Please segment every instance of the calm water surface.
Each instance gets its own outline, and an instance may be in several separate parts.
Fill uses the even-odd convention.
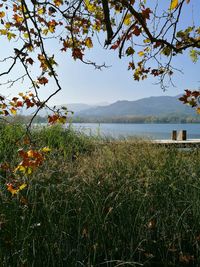
[[[192,139],[200,139],[200,124],[134,124],[112,123],[100,123],[102,124],[94,123],[73,123],[72,127],[89,135],[98,135],[112,137],[116,138],[131,137],[143,137],[153,139],[170,139],[172,130],[187,130],[187,138]]]

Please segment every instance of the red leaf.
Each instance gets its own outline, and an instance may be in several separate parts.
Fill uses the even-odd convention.
[[[44,77],[38,78],[38,80],[39,84],[44,85],[46,85],[48,83],[48,79],[47,78],[43,76]]]
[[[21,101],[17,101],[16,106],[17,107],[22,107],[23,106],[23,102]]]
[[[56,123],[59,118],[59,116],[55,114],[51,116],[49,114],[48,118],[48,122],[51,124],[52,124]]]
[[[112,49],[116,50],[119,46],[121,41],[119,40],[118,40],[109,48]]]
[[[142,15],[144,19],[150,19],[150,15],[152,12],[150,8],[145,8],[147,9],[142,10]]]
[[[32,65],[33,65],[34,61],[32,58],[27,58],[26,61],[26,63],[28,63]]]
[[[134,35],[139,36],[141,33],[141,29],[136,25],[134,28],[133,33]]]
[[[73,58],[75,59],[79,58],[78,59],[82,60],[83,59],[83,55],[84,55],[81,50],[80,48],[74,48],[72,54]]]

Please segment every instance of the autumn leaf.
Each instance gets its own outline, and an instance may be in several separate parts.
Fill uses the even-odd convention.
[[[141,33],[141,29],[136,25],[133,30],[133,34],[137,36],[139,36]]]
[[[88,48],[92,48],[93,46],[93,45],[92,41],[90,37],[87,37],[85,41],[85,43]]]
[[[38,78],[38,80],[39,84],[44,85],[46,85],[48,83],[48,79],[45,77],[40,77],[42,78]]]
[[[128,47],[126,51],[126,54],[127,56],[132,55],[136,52],[135,51],[132,47]]]
[[[10,110],[13,115],[16,115],[17,114],[17,110],[16,109],[12,107]]]
[[[166,56],[169,56],[171,53],[172,52],[170,47],[167,46],[163,48],[161,52],[163,54]]]
[[[19,96],[23,97],[24,95],[22,92],[18,94]]]
[[[144,54],[144,51],[139,51],[138,54],[140,57],[144,56],[145,52]]]
[[[65,116],[60,116],[58,120],[59,123],[64,124],[66,123],[67,117]]]
[[[0,35],[7,35],[8,31],[5,29],[0,29]]]
[[[1,11],[0,14],[0,18],[3,18],[5,16],[5,12],[3,11]]]
[[[18,190],[20,191],[27,187],[27,184],[23,183],[25,184],[20,185]]]
[[[65,116],[61,116],[58,114],[54,114],[50,116],[49,114],[48,119],[48,123],[51,124],[59,123],[64,124],[66,123],[67,117]]]
[[[56,6],[58,7],[63,4],[63,1],[61,0],[54,0],[55,7]]]
[[[41,15],[45,13],[45,8],[43,6],[41,9],[40,7],[37,11],[39,15]]]
[[[10,113],[6,110],[3,110],[3,114],[6,116],[10,115],[8,114]]]
[[[89,2],[92,2],[89,0],[85,0],[85,4],[87,9],[88,9],[88,11],[92,13],[95,12],[95,6]]]
[[[17,190],[15,189],[14,188],[12,184],[8,183],[7,185],[7,189],[12,195],[13,197],[16,193],[17,195]]]
[[[9,41],[13,38],[17,37],[15,36],[17,35],[11,32],[7,32],[7,37]]]
[[[27,187],[27,184],[24,183],[17,188],[14,187],[13,184],[9,183],[7,185],[7,189],[12,195],[13,196],[19,193],[19,191],[20,191]]]
[[[114,50],[118,48],[121,42],[120,39],[116,41],[110,48],[110,49],[114,49]]]
[[[59,115],[55,114],[51,115],[49,115],[48,118],[48,123],[51,124],[55,124],[59,118]]]
[[[150,8],[145,8],[147,9],[142,10],[142,15],[144,19],[150,19],[150,15],[152,12]]]
[[[45,153],[47,153],[51,151],[52,150],[48,147],[44,147],[44,149],[43,147],[41,151]]]
[[[83,54],[80,48],[74,48],[72,54],[72,55],[75,60],[78,59],[82,60],[83,56]]]
[[[128,14],[125,16],[124,23],[125,25],[129,26],[131,24],[131,20],[132,14]]]
[[[32,65],[33,65],[34,61],[33,59],[29,57],[29,58],[26,59],[26,63],[28,63]]]
[[[24,19],[22,19],[24,18],[16,14],[15,15],[14,13],[13,18],[16,22],[17,24],[21,24]]]
[[[176,7],[177,9],[177,7],[179,3],[179,1],[177,0],[171,0],[170,10],[174,10]]]

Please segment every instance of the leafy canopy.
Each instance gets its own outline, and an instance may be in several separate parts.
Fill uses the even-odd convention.
[[[9,85],[19,81],[27,79],[30,83],[30,87],[27,94],[21,94],[9,101],[3,96],[0,97],[0,113],[7,116],[11,114],[15,115],[18,109],[24,106],[28,108],[35,106],[37,107],[36,115],[39,110],[47,105],[48,100],[56,94],[61,88],[56,71],[57,66],[59,62],[56,61],[56,53],[51,55],[47,45],[53,38],[58,44],[58,51],[65,53],[71,53],[72,58],[92,65],[97,68],[101,68],[105,65],[99,65],[95,62],[87,61],[85,58],[86,50],[93,47],[96,34],[102,36],[102,32],[105,37],[104,47],[113,50],[117,50],[120,58],[124,56],[129,58],[128,68],[133,74],[133,78],[138,81],[145,79],[150,75],[158,78],[163,90],[165,87],[164,81],[167,76],[170,81],[174,70],[172,62],[173,57],[188,50],[193,61],[196,62],[199,56],[200,40],[200,29],[199,25],[194,25],[191,20],[183,30],[181,27],[183,19],[183,9],[186,8],[189,10],[193,0],[172,0],[154,2],[145,0],[75,0],[68,1],[60,0],[47,0],[41,1],[33,0],[29,1],[25,0],[5,0],[0,2],[0,37],[9,42],[13,48],[12,54],[8,57],[1,59],[1,63],[7,62],[8,66],[6,70],[0,73],[1,78],[9,74],[20,65],[23,69],[24,73],[19,75],[15,80],[8,80]],[[38,89],[42,86],[47,86],[52,77],[56,83],[57,87],[55,92],[47,97],[45,101],[41,101],[38,95]],[[66,119],[66,115],[61,115],[60,110],[54,110],[55,114],[49,117],[49,122],[54,123],[59,121],[63,123]],[[32,75],[31,69],[37,69],[37,75]]]

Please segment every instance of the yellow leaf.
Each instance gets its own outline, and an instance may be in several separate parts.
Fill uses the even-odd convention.
[[[88,48],[92,48],[93,46],[93,45],[92,41],[90,37],[88,37],[87,39],[86,37],[85,43]]]
[[[138,51],[138,55],[141,57],[144,56],[145,52],[144,54],[144,51],[140,51],[139,53]]]
[[[13,115],[16,115],[17,114],[17,110],[15,108],[11,108],[10,110]]]
[[[131,20],[132,14],[128,14],[125,16],[124,23],[125,25],[129,26],[131,24]]]
[[[34,170],[30,167],[28,167],[26,171],[26,172],[28,175],[32,173],[33,171]]]
[[[19,165],[15,168],[15,172],[19,171],[23,173],[27,172],[26,171],[26,168],[24,166],[20,165]]]
[[[24,33],[23,37],[24,35],[24,38],[28,39],[29,38],[29,34],[28,33]]]
[[[66,118],[67,117],[63,116],[59,118],[58,118],[57,122],[63,124],[67,123],[66,122]]]
[[[33,51],[33,47],[30,43],[28,46],[27,44],[27,48],[31,53]]]
[[[55,31],[55,26],[52,25],[48,27],[48,30],[52,33],[56,32]]]
[[[41,32],[45,35],[49,34],[48,33],[48,29],[45,29]]]
[[[42,152],[45,152],[46,153],[51,151],[52,150],[48,147],[44,147],[43,149],[42,147]]]
[[[12,26],[11,25],[8,21],[5,25],[5,28],[8,29]]]
[[[198,114],[200,114],[200,107],[196,108],[197,115]]]
[[[89,12],[94,12],[95,10],[95,6],[92,4],[91,4],[89,0],[85,0],[85,4]]]
[[[20,191],[27,187],[27,184],[23,183],[25,184],[23,184],[20,186],[19,187],[18,191]]]
[[[174,10],[178,5],[178,2],[180,1],[176,0],[171,0],[170,10]]]
[[[29,150],[27,153],[27,156],[30,157],[34,157],[34,151],[33,150]]]
[[[7,35],[8,40],[10,41],[11,39],[16,37],[16,34],[12,33],[13,32],[8,32]]]
[[[99,24],[95,24],[97,23],[93,24],[93,28],[94,30],[99,32],[101,29],[101,25]]]
[[[41,8],[39,8],[37,12],[38,12],[39,16],[40,15],[44,14],[44,10],[45,11],[43,7]]]
[[[150,43],[151,41],[151,40],[147,38],[148,39],[144,39],[143,42],[146,43]]]
[[[7,35],[7,30],[5,29],[0,29],[0,35]]]

